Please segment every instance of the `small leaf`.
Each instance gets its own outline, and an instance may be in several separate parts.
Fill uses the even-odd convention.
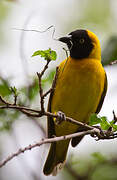
[[[37,56],[38,56],[38,55],[42,57],[46,60],[56,60],[57,56],[56,52],[52,50],[51,49],[50,47],[48,50],[39,50],[35,52],[34,53],[32,56],[32,57]]]
[[[114,123],[114,120],[113,120],[111,122],[110,120],[111,127]]]
[[[89,125],[92,125],[90,126],[95,125],[101,123],[101,118],[98,117],[97,114],[91,114],[89,121]]]
[[[112,126],[114,131],[117,131],[117,125],[113,124]]]
[[[18,92],[15,86],[14,87],[10,87],[11,92],[16,96],[18,96]]]
[[[102,129],[105,130],[107,130],[110,126],[111,128],[111,124],[107,121],[107,117],[103,116],[104,117],[101,117],[102,122],[100,124]]]

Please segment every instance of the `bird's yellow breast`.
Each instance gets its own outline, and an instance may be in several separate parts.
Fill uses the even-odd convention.
[[[83,122],[87,122],[89,118],[90,114],[95,112],[99,103],[103,91],[104,85],[104,81],[105,73],[103,68],[99,60],[93,59],[88,59],[90,58],[85,59],[77,60],[69,58],[66,63],[66,60],[61,63],[59,67],[59,71],[55,89],[52,101],[51,108],[52,112],[55,113],[59,111],[61,111],[65,113],[65,115],[73,118],[79,121]],[[58,136],[72,133],[76,131],[77,131],[78,127],[75,125],[67,122],[63,122],[61,125],[55,126],[56,135]]]

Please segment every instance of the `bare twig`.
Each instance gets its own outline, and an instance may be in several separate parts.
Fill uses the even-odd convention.
[[[41,146],[41,145],[54,142],[61,141],[73,138],[73,137],[86,135],[94,133],[99,133],[101,132],[97,131],[97,129],[91,129],[93,130],[89,130],[82,132],[80,132],[64,136],[57,137],[45,139],[42,139],[40,142],[32,144],[33,145],[29,145],[23,148],[21,148],[16,152],[7,157],[6,159],[0,162],[0,168],[3,166],[15,157],[26,151],[33,149],[33,148]]]
[[[93,128],[93,129],[81,132],[76,133],[63,136],[51,138],[46,139],[42,139],[40,142],[27,146],[24,148],[19,149],[18,151],[14,153],[9,156],[4,160],[0,162],[0,168],[3,166],[15,157],[26,151],[30,150],[36,147],[40,146],[44,144],[51,143],[59,141],[61,141],[69,139],[80,136],[88,135],[88,134],[92,135],[93,134],[99,138],[100,139],[104,139],[104,137],[102,137],[100,130],[96,128]],[[117,139],[117,134],[116,137]],[[109,137],[108,139],[110,139]]]
[[[49,93],[47,91],[46,95],[44,94],[43,96],[43,90],[42,86],[41,79],[45,72],[48,67],[48,66],[50,62],[50,60],[47,60],[47,62],[45,66],[44,67],[44,68],[41,73],[36,72],[38,73],[37,74],[39,82],[39,91],[40,97],[41,111],[44,112],[45,111],[44,104],[44,100],[45,96]]]
[[[30,117],[36,117],[49,116],[54,118],[58,118],[58,115],[53,113],[44,111],[44,112],[40,110],[37,110],[21,106],[11,104],[8,102],[6,102],[0,95],[0,100],[5,104],[4,106],[0,106],[0,109],[14,109],[18,110],[26,115]],[[78,121],[72,118],[68,117],[66,117],[66,121],[71,122],[69,123],[75,124],[79,126],[83,127],[87,130],[94,130],[92,129],[96,128],[102,132],[103,132],[102,137],[99,137],[99,139],[113,139],[117,137],[117,135],[112,132],[111,133],[107,131],[103,131],[100,129],[96,127],[90,126],[84,123]]]
[[[31,168],[29,163],[27,163],[26,159],[21,158],[18,162],[20,165],[25,174],[27,175],[27,173],[31,175],[29,176],[31,176],[33,180],[41,180],[41,178],[37,176],[36,172]],[[15,131],[13,131],[12,134],[14,146],[18,148],[20,146],[19,139],[18,139]]]
[[[38,117],[38,118],[43,116],[47,116],[55,118],[56,118],[60,117],[56,114],[49,112],[44,111],[44,112],[41,110],[37,110],[25,107],[12,104],[11,105],[8,101],[7,103],[0,95],[0,100],[5,104],[4,106],[0,106],[0,109],[14,109],[18,110],[26,115],[30,117]],[[94,127],[78,121],[72,118],[68,117],[66,117],[66,121],[71,122],[69,123],[75,124],[79,126],[84,127],[85,130],[93,130],[94,128],[100,131],[101,136],[98,136],[98,140],[103,139],[103,140],[106,139],[112,139],[117,138],[117,134],[112,131],[111,132],[107,130],[108,131],[104,131],[102,130],[98,127]]]
[[[117,117],[113,109],[113,117],[114,123],[113,121],[114,125],[117,121]]]
[[[16,105],[17,101],[17,95],[14,95],[14,105]]]
[[[51,93],[53,89],[51,87],[48,91],[43,94],[42,98],[44,98],[49,94]]]
[[[55,118],[59,117],[58,116],[57,114],[54,114],[50,112],[42,112],[41,110],[37,110],[26,107],[21,106],[17,105],[14,105],[7,102],[0,96],[0,100],[6,105],[0,106],[0,109],[15,109],[20,111],[21,112],[22,112],[27,115],[31,117],[36,117],[49,116]],[[87,129],[93,129],[93,127],[81,122],[77,122],[79,121],[73,119],[69,117],[66,117],[66,121],[76,124],[80,126],[82,126],[86,128]]]

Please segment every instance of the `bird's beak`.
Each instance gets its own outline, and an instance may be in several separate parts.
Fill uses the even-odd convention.
[[[62,37],[58,39],[60,41],[64,43],[68,44],[71,43],[69,42],[73,40],[71,38],[72,36],[72,35],[69,35]]]

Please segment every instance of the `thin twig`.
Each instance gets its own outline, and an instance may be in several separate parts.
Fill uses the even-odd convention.
[[[54,118],[58,118],[58,115],[53,113],[40,110],[37,110],[25,107],[12,104],[11,105],[8,101],[7,103],[0,95],[0,100],[5,104],[4,106],[0,106],[0,109],[14,109],[18,110],[26,115],[30,117],[39,117],[37,118],[44,116],[52,117]],[[93,130],[94,128],[100,131],[101,132],[101,136],[100,137],[99,135],[97,140],[104,139],[102,140],[107,139],[113,139],[117,138],[117,134],[112,131],[113,130],[109,131],[111,130],[104,131],[102,130],[98,127],[94,127],[78,121],[72,118],[68,117],[66,117],[66,121],[79,126],[82,127],[84,127],[85,130]]]
[[[9,104],[11,103],[7,102],[0,96],[0,100],[5,104],[4,106],[0,106],[0,109],[14,109],[18,110],[26,115],[30,117],[39,117],[37,118],[44,116],[52,117],[54,118],[58,118],[58,115],[53,113],[44,111],[44,112],[41,110],[37,110],[21,106],[17,105]],[[98,130],[99,130],[103,133],[101,138],[100,136],[99,139],[113,139],[117,137],[117,135],[111,131],[111,134],[110,131],[106,130],[108,131],[103,131],[97,127],[95,127],[88,125],[82,122],[80,122],[72,118],[68,117],[66,117],[66,121],[79,126],[83,127],[87,130],[93,130],[95,128]]]
[[[113,117],[114,123],[113,121],[114,125],[117,121],[117,117],[113,109]]]
[[[45,66],[44,67],[44,68],[41,73],[39,73],[37,72],[38,79],[39,83],[39,91],[40,97],[41,111],[44,112],[45,110],[44,105],[44,101],[45,95],[43,95],[43,90],[42,86],[41,79],[45,72],[48,67],[48,66],[50,62],[50,60],[47,60],[47,62]],[[48,93],[47,92],[47,94],[48,94]]]
[[[14,105],[16,105],[17,101],[17,97],[19,96],[15,95],[14,96]]]
[[[100,132],[96,130],[98,129],[91,129],[93,130],[83,131],[85,132],[80,132],[64,136],[57,137],[45,139],[43,139],[39,142],[35,143],[31,145],[29,145],[23,148],[21,148],[16,152],[10,155],[4,160],[0,162],[0,168],[3,166],[15,157],[26,151],[33,149],[33,148],[41,146],[41,145],[54,142],[61,141],[73,138],[77,136],[81,136],[90,134],[95,133],[96,133],[96,134]]]
[[[102,136],[99,129],[95,128],[93,128],[93,129],[85,131],[72,134],[62,136],[58,137],[50,138],[46,139],[42,139],[40,142],[27,146],[24,148],[19,149],[18,151],[14,153],[9,156],[4,160],[0,162],[0,168],[3,166],[15,157],[26,151],[30,150],[36,147],[38,147],[44,144],[51,143],[59,141],[61,141],[69,139],[80,136],[88,135],[88,134],[92,135],[90,134],[95,134],[97,137],[101,139],[102,138],[103,140],[104,136],[103,138]]]
[[[33,180],[40,180],[40,176],[39,178],[36,173],[30,166],[30,164],[25,160],[27,159],[21,158],[18,162],[20,165],[22,169],[23,172],[24,170],[24,172],[27,176],[27,173],[31,175],[29,176],[31,176]],[[12,132],[13,142],[16,148],[17,147],[18,148],[20,146],[19,139],[18,139],[16,134],[15,131]]]
[[[59,117],[58,116],[57,114],[54,114],[50,112],[43,112],[40,110],[36,110],[29,108],[21,106],[15,105],[13,105],[5,101],[4,100],[5,105],[4,106],[0,106],[0,109],[14,109],[18,110],[31,117],[36,117],[49,116],[55,118]],[[93,127],[86,124],[73,119],[69,117],[66,117],[66,121],[70,122],[77,125],[85,127],[87,129],[93,129]]]
[[[48,91],[43,94],[42,98],[44,98],[49,94],[52,92],[52,88],[51,87]]]

